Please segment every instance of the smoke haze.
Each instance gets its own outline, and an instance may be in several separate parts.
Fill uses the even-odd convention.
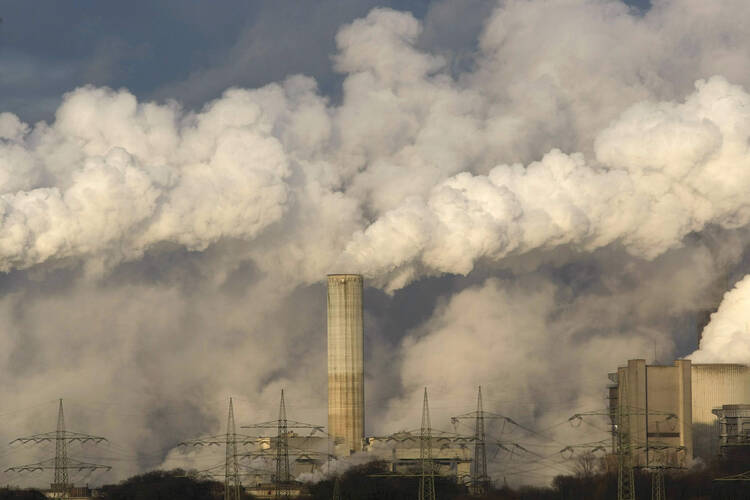
[[[0,113],[0,347],[1,397],[11,409],[0,438],[53,429],[56,397],[66,398],[69,428],[107,436],[114,442],[105,454],[116,467],[107,480],[183,459],[200,468],[199,458],[173,451],[176,442],[222,429],[228,396],[235,396],[238,424],[275,419],[280,388],[285,387],[290,419],[326,423],[324,277],[329,271],[365,274],[367,435],[418,427],[422,387],[429,386],[435,427],[448,427],[447,417],[473,410],[476,385],[484,386],[486,407],[537,428],[552,427],[576,412],[605,407],[606,374],[630,357],[666,362],[697,350],[705,313],[716,308],[693,360],[750,362],[746,314],[747,277],[720,299],[750,268],[745,250],[750,239],[750,78],[748,74],[750,33],[737,20],[750,18],[747,1],[660,0],[645,12],[615,0],[510,1],[476,3],[461,27],[461,2],[437,1],[421,20],[409,13],[379,7],[338,29],[330,65],[343,77],[339,97],[321,91],[313,77],[297,75],[257,88],[232,88],[194,110],[164,95],[158,101],[140,100],[126,88],[83,86],[66,93],[51,120],[30,124],[10,112]],[[588,441],[578,430],[556,426],[554,437],[562,442]],[[216,85],[216,70],[191,75],[193,84]],[[24,460],[20,450],[2,457],[7,465]]]

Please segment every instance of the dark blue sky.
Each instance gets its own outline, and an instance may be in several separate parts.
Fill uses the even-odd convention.
[[[127,88],[143,99],[176,98],[188,106],[199,106],[232,85],[256,87],[300,72],[317,78],[322,91],[333,96],[337,94],[339,78],[332,70],[330,55],[335,51],[334,36],[339,26],[365,14],[376,5],[411,11],[418,18],[431,20],[439,39],[428,41],[434,47],[456,50],[472,46],[479,26],[495,2],[490,0],[464,0],[460,2],[420,0],[322,0],[318,1],[280,0],[257,1],[241,0],[200,1],[196,0],[139,0],[124,2],[34,0],[0,0],[0,16],[4,21],[0,26],[0,111],[12,111],[28,121],[51,118],[63,92],[88,83]],[[436,6],[443,6],[441,16],[429,16]],[[446,10],[460,16],[460,22],[452,22]],[[632,0],[636,5],[644,0]]]

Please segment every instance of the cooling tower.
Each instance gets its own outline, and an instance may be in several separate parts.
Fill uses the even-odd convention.
[[[712,412],[712,408],[717,408],[727,404],[741,404],[750,403],[750,370],[747,366],[738,364],[692,364],[692,398],[693,434],[695,455],[708,459],[718,454],[719,436],[720,432],[718,419]]]
[[[328,373],[328,432],[335,441],[337,454],[357,452],[362,450],[364,435],[364,382],[363,359],[363,304],[362,300],[363,282],[362,276],[349,274],[334,274],[328,276],[327,307]]]

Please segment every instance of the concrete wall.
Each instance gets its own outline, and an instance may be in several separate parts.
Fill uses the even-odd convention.
[[[634,465],[639,466],[659,465],[684,466],[692,457],[692,401],[690,360],[677,360],[673,366],[647,366],[644,359],[628,360],[627,367],[618,368],[618,387],[617,404],[623,403],[622,414],[628,428],[622,428],[627,431],[632,452]],[[682,446],[683,451],[677,451]]]
[[[328,431],[336,444],[335,452],[339,455],[362,451],[364,435],[363,305],[362,299],[363,285],[362,275],[335,274],[328,276],[327,311],[328,365]]]
[[[750,448],[750,404],[729,404],[713,410],[714,415],[716,415],[719,423],[720,433],[719,447],[721,455],[728,456],[732,448],[741,448],[745,455]]]
[[[628,419],[631,440],[638,449],[657,443],[672,446],[684,446],[686,450],[685,458],[698,457],[709,461],[718,454],[720,429],[718,420],[711,410],[726,404],[750,404],[750,367],[737,364],[693,364],[688,360],[677,360],[673,366],[651,366],[640,360],[628,360],[628,366],[618,368],[617,400],[621,401],[624,382],[628,386],[626,406],[630,408]],[[634,455],[637,465],[644,465],[653,458],[640,451]],[[658,414],[673,413],[679,418],[666,420]]]
[[[365,451],[373,458],[384,460],[389,464],[391,472],[402,473],[416,473],[420,471],[421,463],[420,435],[403,432],[389,437],[370,437],[366,439]],[[436,474],[441,476],[452,477],[461,484],[469,481],[471,476],[471,464],[473,460],[474,444],[469,439],[433,436],[432,441],[432,458]]]
[[[726,404],[739,404],[750,403],[750,370],[747,366],[738,364],[693,364],[692,369],[693,407],[693,427],[695,450],[695,454],[705,459],[710,459],[719,453],[719,436],[720,432],[718,419],[711,411]]]

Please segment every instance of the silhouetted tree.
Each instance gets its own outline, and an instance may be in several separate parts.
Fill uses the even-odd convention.
[[[33,489],[0,488],[0,500],[46,500],[45,495],[41,491]]]
[[[134,476],[116,485],[106,485],[101,488],[102,493],[105,500],[170,500],[174,499],[189,500],[223,500],[223,484],[220,482],[201,478],[194,472],[187,472],[181,469],[175,469],[170,471],[155,471],[140,475]],[[249,494],[245,498],[253,498]]]

